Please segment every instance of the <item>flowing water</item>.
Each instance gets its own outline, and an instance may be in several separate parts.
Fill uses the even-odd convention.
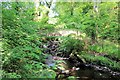
[[[79,80],[79,78],[82,79],[89,79],[90,80],[98,78],[106,78],[106,79],[110,78],[114,80],[120,80],[120,73],[118,72],[113,72],[106,68],[107,67],[102,67],[98,69],[99,66],[97,66],[90,64],[79,64],[75,67],[79,67],[81,69],[74,71],[75,75],[73,76],[76,76]],[[67,59],[66,61],[67,65],[65,66],[68,66],[70,68],[74,67],[76,63],[68,61]]]
[[[104,66],[95,65],[91,64],[80,63],[80,61],[75,60],[74,62],[74,59],[70,59],[68,60],[64,60],[66,63],[67,64],[63,63],[60,65],[62,66],[66,69],[64,70],[69,70],[73,68],[74,67],[79,68],[79,70],[75,70],[72,72],[72,76],[76,77],[78,80],[87,80],[85,79],[89,80],[104,79],[104,78],[106,79],[111,78],[113,80],[120,80],[120,72],[116,72],[112,71],[108,68]],[[55,64],[55,62],[52,57],[54,57],[55,53],[58,51],[56,50],[58,46],[58,44],[57,46],[58,42],[51,41],[47,47],[48,49],[48,51],[45,51],[49,53],[47,54],[51,54],[53,55],[48,56],[48,58],[46,60],[46,64],[48,64],[48,66],[54,66]],[[59,80],[66,80],[68,76],[62,79]],[[66,75],[68,74],[63,74]],[[61,59],[60,57],[59,59]],[[54,55],[53,54],[54,53]]]

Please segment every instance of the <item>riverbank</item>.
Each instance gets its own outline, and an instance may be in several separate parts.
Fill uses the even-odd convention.
[[[112,67],[108,66],[109,61],[107,62],[105,62],[105,58],[102,62],[101,56],[102,57],[104,58],[105,57],[100,54],[96,55],[98,53],[94,54],[96,53],[91,54],[93,53],[85,53],[85,51],[83,51],[79,53],[77,51],[77,55],[81,56],[79,57],[74,55],[74,53],[72,53],[66,56],[65,51],[63,51],[59,50],[59,48],[61,44],[58,38],[57,40],[57,37],[52,37],[50,38],[49,36],[49,39],[46,45],[46,50],[45,52],[53,56],[53,57],[56,56],[61,57],[61,59],[59,57],[56,61],[56,63],[58,59],[58,61],[61,60],[60,62],[61,63],[54,65],[57,67],[53,70],[57,71],[55,70],[59,68],[57,68],[59,66],[56,65],[59,65],[60,68],[61,66],[61,71],[65,71],[74,68],[72,67],[80,68],[79,70],[75,70],[73,73],[75,74],[73,75],[72,76],[72,77],[76,78],[78,79],[82,78],[81,79],[87,78],[85,79],[103,78],[109,78],[118,79],[120,78],[119,65],[119,63],[114,63],[114,65],[118,65],[116,68],[116,66]],[[71,76],[71,75],[68,76],[66,75],[68,74],[63,74],[68,77],[65,77],[63,78],[67,78],[71,77]],[[106,63],[107,64],[101,65],[100,62],[101,61],[102,64],[103,62]],[[59,74],[63,76],[63,75],[58,72],[56,73],[59,73]],[[59,64],[61,64],[62,61],[62,63],[64,64],[60,65]],[[68,60],[64,60],[64,58],[66,59]],[[105,53],[104,55],[106,55]],[[99,59],[100,61],[98,61]],[[70,73],[70,71],[68,72]]]

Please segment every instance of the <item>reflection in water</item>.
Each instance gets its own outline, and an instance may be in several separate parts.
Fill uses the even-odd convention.
[[[115,79],[120,79],[120,73],[115,74],[108,69],[107,68],[107,67],[102,68],[98,68],[101,66],[96,66],[91,64],[87,64],[81,63],[78,64],[72,60],[69,60],[65,58],[62,58],[50,55],[48,55],[47,59],[46,57],[46,62],[45,62],[50,68],[50,66],[54,66],[55,64],[55,63],[56,57],[59,61],[60,58],[60,60],[63,59],[61,60],[66,59],[63,61],[66,61],[58,64],[58,65],[63,67],[58,67],[58,72],[57,70],[58,74],[57,76],[58,78],[62,76],[62,79],[59,80],[67,79],[69,76],[73,76],[75,77],[79,80],[80,79],[88,79],[92,80],[90,79],[103,78],[111,78],[117,80]],[[105,69],[107,70],[104,70]]]
[[[80,68],[79,70],[73,72],[76,73],[73,75],[79,78],[85,79],[89,79],[102,78],[111,78],[114,79],[112,78],[116,79],[120,79],[120,74],[116,75],[111,74],[109,71],[98,70],[93,67],[92,67],[89,65],[90,66],[86,65],[88,66],[78,65],[80,66],[76,66]],[[75,63],[69,63],[71,62],[66,60],[67,65],[65,66],[68,66],[70,68],[74,67]]]

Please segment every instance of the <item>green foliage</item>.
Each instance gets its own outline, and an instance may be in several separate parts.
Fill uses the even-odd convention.
[[[56,23],[54,24],[48,24],[48,20],[50,20],[50,19],[47,14],[48,14],[49,10],[44,6],[40,6],[38,10],[40,16],[36,16],[36,12],[35,7],[33,2],[16,2],[12,3],[8,2],[2,2],[2,31],[3,39],[2,37],[3,42],[1,43],[3,48],[2,53],[3,77],[6,78],[55,78],[56,74],[53,70],[56,69],[56,65],[51,68],[53,69],[51,69],[45,64],[44,63],[47,55],[43,53],[44,49],[40,48],[42,44],[46,43],[48,40],[58,38],[61,42],[59,49],[59,50],[63,52],[62,54],[65,55],[69,56],[72,52],[77,52],[77,56],[78,54],[82,60],[83,58],[87,61],[109,67],[113,69],[120,70],[120,66],[119,62],[117,62],[120,58],[119,50],[120,46],[116,43],[120,38],[120,36],[117,35],[119,31],[118,26],[118,7],[117,2],[113,3],[107,2],[103,2],[99,4],[99,12],[97,13],[96,14],[93,10],[93,3],[65,2],[57,2],[56,5],[56,11],[58,12],[59,16],[54,18],[56,18]],[[77,29],[87,35],[87,37],[92,39],[94,36],[96,40],[97,39],[98,43],[91,45],[85,43],[87,40],[86,35],[83,40],[78,40],[82,37],[81,36],[77,36],[78,39],[75,39],[74,35],[70,35],[67,37],[60,37],[52,36],[54,37],[45,38],[45,37],[49,32],[53,32],[58,26],[59,28],[57,29],[64,29],[66,28],[70,30],[71,29]],[[98,53],[102,53],[110,57],[108,57],[97,55],[86,54],[90,51],[93,51]],[[108,41],[112,41],[110,42],[104,42],[100,40],[102,39]],[[84,48],[87,44],[88,46],[87,52]],[[38,21],[34,18],[41,18]],[[114,60],[114,58],[117,59],[117,60]],[[59,63],[59,60],[58,62],[55,63]]]
[[[42,71],[41,70],[41,74],[40,77],[45,78],[53,78],[54,79],[56,75],[56,73],[52,70],[47,69]],[[48,73],[49,73],[49,74],[48,75]]]
[[[9,74],[5,74],[4,77],[9,78],[21,78],[21,76],[15,73],[7,73]]]
[[[76,29],[80,29],[86,33],[87,35],[88,36],[92,38],[94,33],[94,36],[100,38],[105,39],[109,39],[109,40],[117,42],[117,41],[119,38],[118,34],[119,30],[118,25],[118,3],[114,3],[106,2],[101,3],[97,6],[99,7],[98,10],[100,12],[96,13],[94,12],[93,7],[94,4],[92,3],[82,3],[68,2],[70,3],[64,2],[58,2],[56,7],[57,13],[58,11],[60,15],[59,18],[60,18],[59,23],[60,23],[64,24],[64,28],[73,29],[73,28]],[[69,14],[71,13],[71,7],[73,7],[73,15]],[[64,11],[63,9],[64,7]]]
[[[71,54],[73,51],[80,52],[78,51],[83,51],[84,42],[80,40],[71,38],[72,37],[67,37],[63,39],[60,45],[60,50],[62,51],[67,55]]]
[[[118,24],[119,26],[118,19],[118,3],[104,2],[100,3],[98,6],[98,13],[94,12],[93,5],[95,4],[91,3],[78,3],[72,2],[70,3],[63,2],[59,3],[58,2],[57,10],[60,14],[60,18],[59,23],[60,23],[64,24],[64,28],[73,29],[78,29],[85,33],[86,33],[87,36],[93,40],[93,39],[97,39],[97,43],[93,45],[86,44],[88,45],[88,51],[83,50],[86,52],[87,52],[91,51],[96,52],[95,61],[100,60],[102,65],[103,63],[104,65],[113,68],[111,67],[119,68],[118,62],[120,58],[119,52],[119,44],[116,42],[119,42],[119,34],[118,36],[119,31]],[[63,39],[63,41],[61,45],[61,51],[62,49],[65,53],[66,54],[70,53],[74,50],[75,50],[82,51],[78,49],[78,47],[76,48],[77,45],[74,46],[75,43],[80,44],[80,42],[78,42],[72,39]],[[91,54],[88,58],[85,54],[86,59],[89,61],[94,63],[94,57],[91,56]],[[70,14],[72,5],[71,4],[71,3],[74,5],[73,10],[73,15]],[[105,59],[104,56],[101,58],[98,57],[102,55],[106,55]],[[105,42],[107,41],[111,41],[112,42]],[[65,6],[62,5],[66,4],[65,5]],[[109,58],[110,60],[110,61],[108,60]],[[64,7],[64,11],[63,9]],[[105,39],[106,41],[104,41]]]
[[[120,63],[112,60],[108,58],[101,56],[96,56],[83,52],[79,54],[84,58],[85,58],[86,61],[91,62],[95,64],[100,64],[98,65],[106,66],[112,69],[113,70],[118,70],[119,72],[120,68],[119,65],[120,67]]]
[[[45,58],[39,46],[41,43],[39,35],[37,34],[39,27],[38,23],[32,20],[34,16],[32,14],[34,13],[34,9],[33,5],[31,8],[31,4],[33,3],[9,3],[5,2],[7,3],[3,3],[2,8],[3,9],[2,13],[3,19],[2,21],[3,25],[3,47],[4,51],[2,55],[3,71],[4,69],[5,73],[3,76],[3,77],[8,78],[12,78],[25,77],[29,78],[34,77],[39,77],[41,74],[41,78],[42,77],[41,73],[36,73],[40,70],[43,70],[44,67],[46,67],[45,64],[43,64]],[[18,8],[17,10],[15,9]],[[48,74],[47,72],[46,74]],[[17,7],[18,6],[20,7]]]
[[[118,40],[119,37],[115,34],[118,34],[119,30],[118,25],[118,17],[117,19],[118,15],[117,16],[118,12],[118,8],[115,8],[119,5],[116,3],[107,3],[107,6],[106,3],[102,3],[101,5],[100,3],[100,17],[99,15],[100,19],[99,25],[103,27],[103,29],[102,27],[100,31],[100,35],[102,38],[106,38],[105,37],[111,40]]]
[[[103,41],[101,45],[99,44],[97,44],[90,46],[89,47],[90,50],[95,51],[99,53],[102,53],[108,55],[112,58],[115,58],[120,59],[119,53],[120,55],[119,50],[119,46],[111,42],[109,42]],[[112,45],[112,46],[111,47],[111,45]]]
[[[72,76],[70,76],[69,75],[68,80],[76,80],[76,77]]]

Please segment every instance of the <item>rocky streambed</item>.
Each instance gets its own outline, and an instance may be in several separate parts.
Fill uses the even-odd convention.
[[[68,57],[64,57],[61,55],[57,55],[59,52],[58,48],[59,46],[59,41],[57,39],[53,39],[49,41],[48,40],[47,45],[43,45],[43,48],[47,48],[46,49],[44,52],[47,54],[49,54],[48,58],[46,60],[46,64],[50,66],[52,66],[59,65],[56,70],[55,69],[57,76],[56,74],[56,79],[59,80],[65,80],[70,77],[72,76],[72,78],[80,80],[79,79],[87,80],[85,79],[89,80],[93,80],[99,78],[106,78],[106,79],[110,78],[115,80],[119,80],[120,78],[120,72],[117,72],[113,71],[110,69],[104,66],[101,66],[90,63],[84,63],[75,58]],[[62,62],[58,64],[54,63],[58,60],[62,60]]]

